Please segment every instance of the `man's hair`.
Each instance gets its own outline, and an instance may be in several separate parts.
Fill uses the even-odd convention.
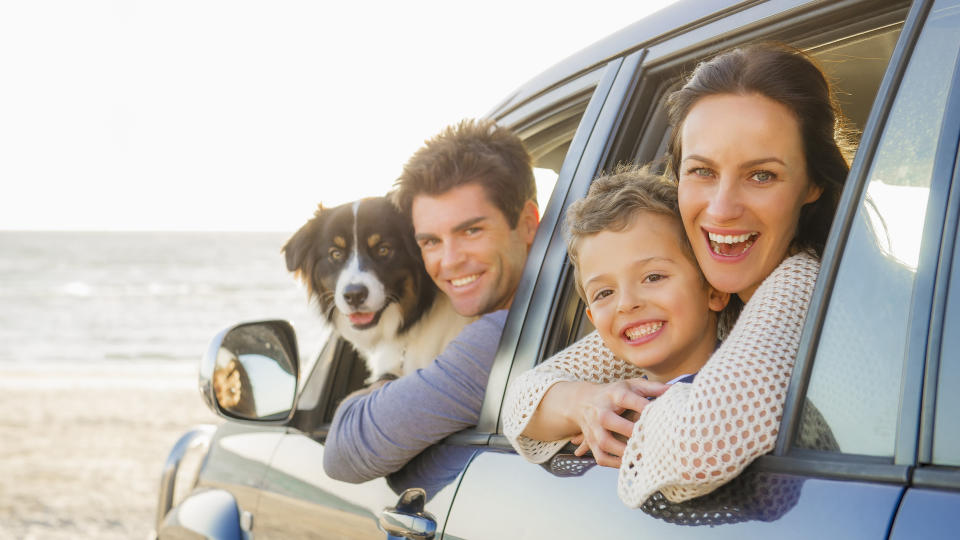
[[[566,213],[567,244],[568,254],[574,268],[577,292],[584,301],[588,301],[583,288],[580,270],[579,248],[583,240],[604,231],[619,232],[629,227],[640,213],[644,212],[665,216],[672,220],[683,252],[700,273],[699,268],[688,239],[683,229],[678,206],[677,185],[665,176],[652,173],[647,166],[619,165],[612,173],[599,176],[591,185],[586,197],[571,204]]]
[[[502,212],[511,228],[516,228],[522,209],[527,201],[536,202],[536,188],[530,157],[520,138],[506,128],[498,126],[491,120],[477,120],[467,119],[446,128],[429,140],[409,159],[395,185],[394,199],[404,213],[410,214],[414,198],[419,195],[439,196],[454,188],[473,183],[482,186],[490,202]]]

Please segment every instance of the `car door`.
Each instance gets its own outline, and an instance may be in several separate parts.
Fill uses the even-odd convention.
[[[595,154],[607,156],[603,168],[625,159],[644,163],[662,154],[667,137],[662,100],[684,69],[724,48],[748,41],[776,39],[804,48],[823,62],[829,74],[847,77],[845,109],[863,133],[828,245],[790,389],[777,451],[761,459],[735,481],[707,496],[676,505],[655,496],[639,510],[628,510],[616,497],[616,472],[566,456],[544,467],[530,465],[513,453],[478,453],[462,478],[444,533],[451,538],[483,538],[504,534],[516,538],[664,535],[671,538],[807,538],[812,534],[834,538],[887,538],[901,505],[895,533],[916,538],[912,526],[956,502],[956,493],[941,491],[945,483],[955,487],[956,449],[921,457],[917,469],[923,375],[931,327],[931,307],[934,278],[943,272],[940,253],[944,223],[952,223],[945,209],[957,146],[957,132],[950,114],[960,34],[956,0],[913,3],[867,2],[804,5],[762,4],[735,11],[729,18],[715,18],[626,56],[613,87],[624,86],[621,103],[609,98],[601,117],[616,118],[607,137],[594,134]],[[524,326],[518,341],[523,345],[505,378],[510,379],[589,330],[567,273],[536,285],[550,311],[547,326]],[[816,445],[811,427],[827,424],[838,444],[830,448]],[[955,520],[949,512],[934,520],[946,531]],[[935,471],[939,480],[916,484],[924,470]],[[495,434],[490,443],[507,449],[505,438]],[[918,510],[936,496],[930,511]],[[953,462],[937,457],[952,451]]]

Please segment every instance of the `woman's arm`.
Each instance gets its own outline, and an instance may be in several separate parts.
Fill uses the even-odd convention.
[[[659,490],[670,501],[679,502],[706,494],[736,477],[757,457],[772,450],[777,437],[785,395],[797,352],[804,319],[819,268],[819,261],[806,252],[788,258],[767,277],[748,302],[729,336],[701,370],[692,384],[677,384],[644,409],[628,442],[619,475],[618,494],[628,506],[637,507]]]

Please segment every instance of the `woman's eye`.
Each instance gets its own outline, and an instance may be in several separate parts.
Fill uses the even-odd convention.
[[[773,180],[775,176],[772,172],[768,171],[757,171],[752,173],[750,177],[752,180],[758,183],[767,183]]]
[[[476,234],[480,232],[482,230],[478,227],[470,227],[466,229],[465,228],[464,232],[467,236],[471,236]]]
[[[648,275],[644,277],[644,283],[656,282],[661,281],[667,277],[662,274],[654,273]]]
[[[332,261],[341,261],[344,256],[344,251],[338,248],[330,248],[328,253],[329,257]]]

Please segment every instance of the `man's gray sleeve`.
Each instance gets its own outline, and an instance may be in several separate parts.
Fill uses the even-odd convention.
[[[363,482],[395,472],[423,450],[453,433],[477,424],[489,374],[506,320],[507,310],[502,310],[485,315],[467,326],[429,366],[389,383],[375,391],[346,400],[337,409],[325,443],[323,465],[330,478],[355,483]]]

